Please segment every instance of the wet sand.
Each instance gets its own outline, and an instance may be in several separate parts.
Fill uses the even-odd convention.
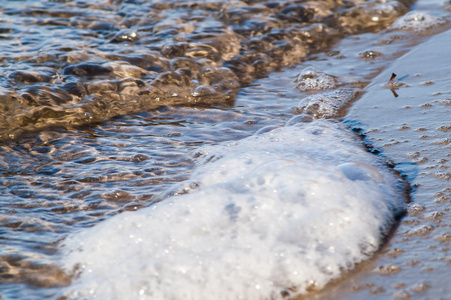
[[[322,292],[310,295],[309,299],[447,299],[451,293],[451,287],[448,282],[451,275],[451,258],[449,248],[451,237],[450,223],[451,177],[450,167],[451,153],[451,122],[450,118],[451,100],[451,78],[449,74],[451,39],[451,29],[431,38],[395,61],[375,78],[367,88],[366,94],[350,108],[345,120],[364,135],[366,140],[383,156],[393,161],[398,171],[408,180],[412,187],[411,198],[407,214],[402,220],[392,237],[374,259],[360,265],[358,269],[339,281],[332,283]],[[385,85],[393,72],[397,74],[399,88],[392,90]]]

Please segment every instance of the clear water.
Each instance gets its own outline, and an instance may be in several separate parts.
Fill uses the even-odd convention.
[[[296,80],[303,69],[310,65],[337,77],[337,94],[347,89],[353,95],[326,117],[337,118],[345,114],[347,105],[359,98],[366,84],[391,60],[422,38],[408,32],[385,29],[397,18],[408,11],[408,0],[381,4],[375,2],[336,4],[333,0],[301,5],[287,1],[272,2],[266,1],[179,1],[169,4],[164,1],[94,1],[15,1],[2,3],[0,24],[1,72],[0,134],[2,142],[0,149],[1,190],[0,203],[0,291],[4,299],[19,299],[52,297],[71,280],[57,265],[59,243],[71,233],[94,225],[120,212],[137,210],[163,200],[171,186],[188,178],[193,169],[193,159],[188,153],[203,145],[244,138],[266,126],[281,125],[296,115],[307,112],[299,100],[323,92],[315,90],[300,90]]]

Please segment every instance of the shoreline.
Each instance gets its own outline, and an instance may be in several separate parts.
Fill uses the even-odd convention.
[[[361,264],[358,268],[318,293],[298,298],[303,299],[353,299],[411,299],[442,299],[451,294],[451,289],[444,274],[449,274],[451,259],[449,248],[451,237],[450,227],[451,219],[449,205],[451,197],[450,178],[451,149],[449,135],[451,128],[449,113],[451,102],[451,79],[446,68],[451,62],[446,50],[451,46],[451,29],[432,37],[396,60],[379,74],[366,89],[367,91],[358,101],[353,104],[344,121],[360,127],[368,142],[381,151],[381,155],[394,161],[395,167],[410,183],[412,187],[411,195],[412,201],[408,206],[408,213],[401,221],[391,238],[372,259]],[[394,97],[389,88],[384,86],[392,72],[399,73],[404,85],[396,90],[398,97]]]

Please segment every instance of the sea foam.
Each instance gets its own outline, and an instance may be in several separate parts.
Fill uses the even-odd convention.
[[[335,117],[356,97],[357,93],[356,89],[345,88],[327,91],[317,94],[302,98],[298,105],[297,108],[301,113],[313,116],[313,117],[317,118],[321,117],[326,118],[330,118]]]
[[[368,153],[358,138],[342,124],[329,120],[316,120],[312,122],[282,127],[237,141],[201,148],[194,155],[198,164],[189,181],[178,186],[181,195],[173,196],[142,210],[123,213],[66,239],[62,248],[62,263],[69,272],[78,264],[77,276],[63,294],[69,298],[124,299],[277,299],[305,293],[309,290],[323,287],[327,282],[353,268],[355,264],[369,258],[379,247],[404,206],[404,198],[397,191],[398,178],[378,157]]]
[[[299,90],[304,91],[332,89],[338,86],[337,78],[334,76],[321,71],[313,67],[307,67],[299,74],[294,82]]]
[[[391,25],[392,29],[407,31],[421,32],[432,28],[441,26],[447,23],[449,21],[445,18],[440,16],[436,16],[420,11],[410,11],[410,12],[399,18]]]

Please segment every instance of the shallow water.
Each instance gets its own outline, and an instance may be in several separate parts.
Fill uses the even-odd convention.
[[[145,111],[163,105],[184,104],[189,105],[210,104],[231,105],[238,89],[252,81],[284,66],[293,66],[310,53],[323,49],[345,34],[381,29],[407,10],[408,1],[395,1],[388,4],[349,2],[343,5],[327,0],[302,4],[290,1],[274,2],[269,1],[255,2],[235,1],[215,2],[205,1],[168,3],[156,1],[119,1],[86,3],[82,1],[58,2],[25,1],[2,9],[3,20],[1,45],[5,52],[2,58],[2,99],[0,133],[2,139],[15,138],[25,131],[38,131],[50,126],[67,127],[106,120],[113,116]]]
[[[140,209],[184,190],[170,188],[189,177],[194,167],[193,157],[187,154],[203,145],[244,138],[267,126],[280,126],[301,112],[316,117],[343,117],[349,104],[359,98],[367,84],[391,60],[396,58],[427,36],[444,29],[447,25],[433,27],[420,34],[394,28],[378,33],[366,33],[341,39],[339,43],[332,44],[347,34],[383,29],[408,9],[401,3],[397,9],[380,10],[377,5],[337,7],[326,1],[319,6],[322,13],[314,21],[306,8],[290,7],[288,2],[246,4],[240,1],[188,4],[180,2],[176,4],[124,2],[86,4],[82,2],[24,2],[10,4],[2,10],[1,44],[6,54],[2,59],[2,140],[0,167],[2,171],[1,222],[2,240],[1,293],[4,299],[17,299],[54,297],[70,279],[54,264],[59,260],[58,243],[71,233],[98,223],[120,212]],[[332,74],[333,86],[304,89],[309,80]],[[303,79],[301,71],[309,65],[318,69]],[[266,79],[268,72],[299,63],[302,59],[302,65],[271,74]],[[383,22],[368,21],[376,16],[384,16]],[[353,13],[360,18],[359,23],[347,15]],[[322,22],[322,26],[310,26],[311,21]]]

